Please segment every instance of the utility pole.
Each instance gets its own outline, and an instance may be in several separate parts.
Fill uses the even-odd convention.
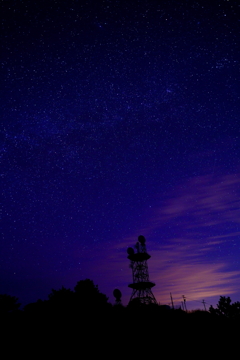
[[[202,302],[204,306],[205,311],[207,311],[206,308],[205,304],[205,300],[202,301]]]
[[[186,297],[183,295],[182,294],[183,300],[185,311],[187,311],[186,302]]]
[[[174,305],[172,295],[170,292],[170,296],[172,305],[172,309],[174,309]]]

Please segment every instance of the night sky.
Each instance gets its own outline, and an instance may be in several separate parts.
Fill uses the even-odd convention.
[[[171,292],[176,305],[180,304],[181,296],[185,294],[189,308],[203,308],[202,300],[215,306],[220,296],[230,296],[233,301],[240,301],[240,37],[240,6],[238,1],[192,1],[168,0],[164,1],[78,0],[59,1],[49,0],[6,0],[2,2],[1,62],[2,66],[1,97],[1,155],[2,223],[0,251],[0,292],[18,297],[22,304],[46,298],[53,288],[73,288],[80,279],[91,278],[113,303],[113,290],[118,287],[123,295],[123,305],[128,303],[131,293],[127,285],[132,279],[126,249],[135,244],[140,233],[146,237],[147,249],[151,256],[149,263],[150,280],[156,283],[153,293],[160,304],[169,304]]]

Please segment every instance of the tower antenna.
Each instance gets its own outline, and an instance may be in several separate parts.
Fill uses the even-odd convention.
[[[121,305],[121,300],[122,294],[120,290],[119,289],[115,289],[113,292],[113,294],[115,298],[115,304],[117,305]]]
[[[158,304],[153,294],[151,289],[155,286],[155,283],[149,281],[149,276],[148,269],[147,260],[149,260],[151,256],[147,252],[145,242],[146,244],[146,240],[144,236],[140,235],[138,238],[138,241],[135,246],[136,252],[131,247],[127,249],[128,258],[131,262],[130,265],[132,272],[133,282],[127,286],[133,289],[132,294],[129,303],[137,298],[139,303],[144,304],[151,304],[149,303]]]

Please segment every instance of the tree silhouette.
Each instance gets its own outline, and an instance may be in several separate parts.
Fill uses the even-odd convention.
[[[30,303],[24,306],[24,313],[29,314],[37,314],[42,315],[47,312],[48,306],[48,301],[44,300],[43,302],[41,299],[38,299],[36,302],[32,303]]]
[[[18,310],[21,304],[19,303],[18,302],[18,298],[5,294],[0,294],[0,314],[4,315]]]
[[[216,309],[211,306],[213,305],[210,306],[209,311],[210,313],[218,315],[227,317],[231,317],[240,316],[240,302],[236,302],[232,304],[231,303],[231,299],[230,297],[220,296],[220,298]]]
[[[48,296],[50,302],[61,305],[68,304],[73,301],[73,297],[74,295],[73,291],[62,286],[62,288],[58,290],[56,290],[52,289],[52,291]]]
[[[230,312],[231,304],[231,298],[229,297],[220,296],[220,299],[217,305],[218,310],[222,316],[223,315],[228,316]]]
[[[240,302],[238,301],[232,304],[232,314],[233,316],[237,316],[240,317]]]
[[[97,285],[94,285],[93,281],[89,279],[84,279],[86,280],[81,280],[77,282],[77,284],[74,289],[77,302],[82,305],[86,307],[90,307],[94,308],[105,307],[108,305],[108,297],[104,294],[100,292]]]
[[[52,289],[52,291],[48,296],[49,300],[48,301],[49,310],[54,313],[57,314],[66,314],[70,312],[74,311],[74,293],[73,291],[62,286],[62,288],[58,290],[56,290]]]

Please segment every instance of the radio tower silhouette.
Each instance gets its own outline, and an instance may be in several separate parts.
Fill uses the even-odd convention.
[[[149,303],[158,304],[152,292],[151,288],[155,286],[155,283],[149,281],[149,276],[148,269],[147,260],[149,260],[151,256],[147,253],[145,244],[146,240],[144,236],[140,235],[138,238],[138,241],[135,246],[136,252],[130,246],[127,250],[128,255],[128,259],[131,261],[130,266],[132,269],[133,282],[127,286],[133,289],[131,297],[129,303],[134,300],[138,298],[139,303],[144,304],[151,304]]]

